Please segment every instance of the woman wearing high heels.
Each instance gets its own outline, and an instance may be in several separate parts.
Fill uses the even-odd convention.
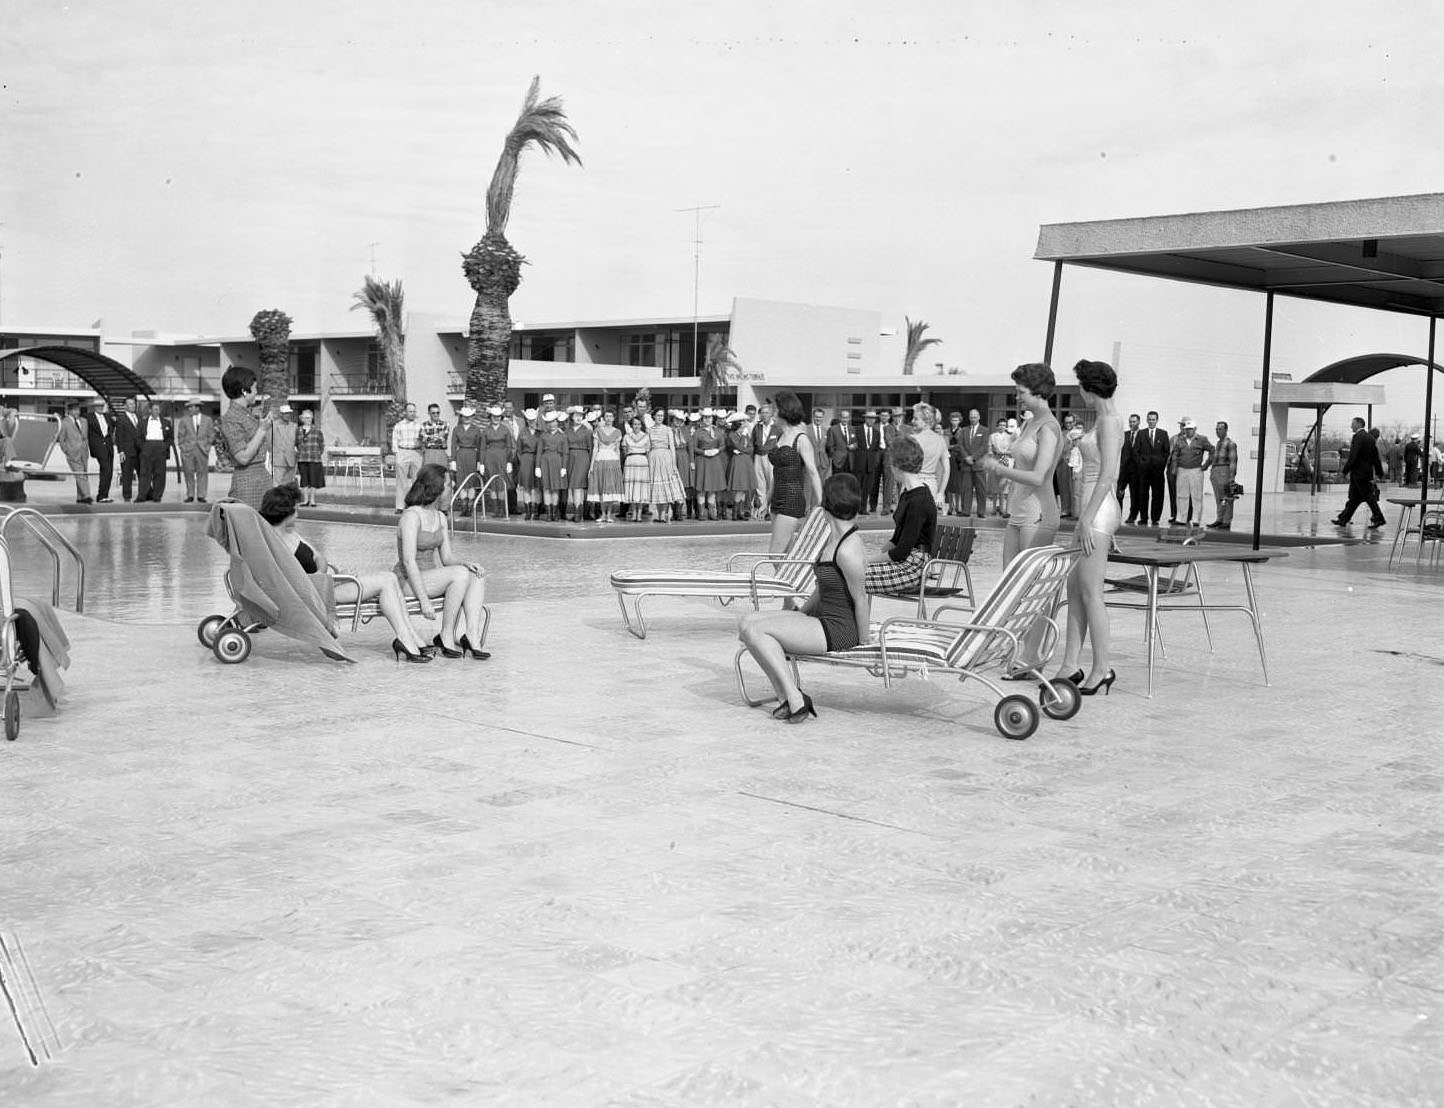
[[[870,608],[866,586],[866,556],[863,542],[853,522],[863,501],[860,484],[852,474],[844,473],[832,475],[822,486],[821,503],[833,535],[815,566],[816,590],[801,610],[748,614],[742,621],[738,638],[770,679],[779,700],[772,717],[796,725],[817,714],[812,701],[794,682],[788,655],[819,654],[852,648],[870,639]]]
[[[485,572],[479,564],[463,562],[455,557],[450,543],[446,516],[437,506],[448,489],[448,470],[438,464],[423,465],[405,498],[406,507],[398,523],[398,560],[393,571],[400,585],[418,599],[423,619],[432,620],[438,618],[433,599],[442,599],[441,628],[432,643],[448,658],[459,658],[465,655],[482,661],[491,655],[480,649],[484,620]]]
[[[1073,680],[1082,695],[1108,694],[1117,676],[1110,666],[1111,630],[1103,594],[1104,576],[1111,543],[1120,523],[1120,507],[1115,493],[1124,431],[1113,400],[1117,383],[1116,372],[1106,363],[1081,359],[1074,367],[1085,404],[1096,412],[1095,424],[1077,443],[1082,459],[1084,491],[1075,534],[1076,543],[1083,553],[1071,571],[1067,582],[1068,610],[1065,649],[1058,676]],[[1092,663],[1086,678],[1080,666],[1082,646],[1091,639]]]
[[[783,427],[768,458],[773,468],[773,487],[768,506],[773,518],[768,551],[774,555],[785,551],[806,514],[808,503],[821,503],[823,490],[812,441],[804,426],[805,411],[798,397],[791,390],[783,390],[774,397],[775,412]]]
[[[334,601],[346,603],[374,600],[395,634],[391,647],[398,661],[404,656],[409,662],[422,663],[431,661],[431,654],[421,644],[409,620],[401,590],[394,575],[386,572],[355,574],[357,585],[341,581],[334,585]],[[307,574],[314,575],[327,569],[325,561],[295,530],[296,510],[303,494],[294,484],[269,489],[261,499],[260,515],[270,524]]]

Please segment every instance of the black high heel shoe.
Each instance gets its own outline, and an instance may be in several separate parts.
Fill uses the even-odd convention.
[[[791,710],[785,699],[770,713],[773,719],[780,721],[786,720],[791,715]]]
[[[439,632],[433,639],[433,644],[441,653],[445,657],[453,659],[458,659],[463,656],[462,651],[450,649],[444,646]]]
[[[795,711],[789,712],[786,718],[788,724],[798,724],[804,722],[809,715],[815,718],[817,714],[811,698],[808,694],[802,693],[803,706]]]
[[[1109,695],[1112,686],[1116,679],[1116,672],[1110,668],[1109,674],[1092,687],[1079,686],[1079,694],[1086,696],[1092,696],[1102,691],[1104,695]]]
[[[464,634],[459,637],[459,644],[461,651],[461,656],[469,656],[473,659],[478,660],[488,660],[491,656],[490,652],[472,646],[467,635]]]
[[[412,653],[399,639],[393,639],[391,645],[397,664],[401,661],[403,655],[409,663],[424,663],[429,662],[433,659],[430,654],[423,652]]]

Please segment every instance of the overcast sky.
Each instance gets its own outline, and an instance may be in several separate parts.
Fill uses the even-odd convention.
[[[929,357],[981,373],[1040,356],[1051,268],[1031,259],[1039,223],[1444,191],[1444,147],[1437,124],[1444,23],[1430,4],[1339,2],[890,2],[559,3],[552,0],[180,4],[170,0],[7,0],[0,50],[0,297],[7,322],[236,334],[259,308],[282,307],[302,330],[365,327],[347,307],[374,255],[379,276],[405,280],[410,308],[464,318],[472,302],[458,260],[484,229],[484,187],[533,73],[566,103],[586,165],[576,169],[534,154],[524,162],[508,237],[531,261],[512,311],[524,323],[692,314],[692,217],[674,209],[717,203],[703,220],[701,311],[726,312],[734,295],[878,309],[889,327],[920,316],[945,343]],[[1070,270],[1060,328],[1060,361],[1131,347],[1256,356],[1262,298]],[[1422,322],[1280,302],[1277,359],[1300,376],[1342,356],[1383,348],[1424,351]],[[1422,373],[1387,379],[1392,410],[1414,403]]]

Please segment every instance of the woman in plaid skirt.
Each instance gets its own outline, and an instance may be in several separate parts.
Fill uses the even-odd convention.
[[[937,507],[932,491],[920,473],[924,459],[924,450],[913,436],[899,435],[888,451],[887,463],[893,470],[899,494],[898,504],[893,514],[896,528],[881,554],[866,565],[865,587],[869,594],[882,594],[916,591],[920,584],[923,567],[931,549],[937,518]]]

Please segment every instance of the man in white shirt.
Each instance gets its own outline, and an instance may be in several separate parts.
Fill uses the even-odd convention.
[[[153,406],[147,397],[139,401],[138,425],[139,443],[139,460],[137,476],[136,502],[151,501],[160,502],[164,495],[167,478],[167,461],[173,442],[172,420],[161,415],[157,406]]]
[[[400,514],[405,506],[405,498],[422,465],[422,455],[419,448],[421,425],[417,418],[416,404],[407,404],[405,419],[396,423],[392,429],[391,444],[395,460],[394,466],[395,486],[394,504],[396,514]]]

